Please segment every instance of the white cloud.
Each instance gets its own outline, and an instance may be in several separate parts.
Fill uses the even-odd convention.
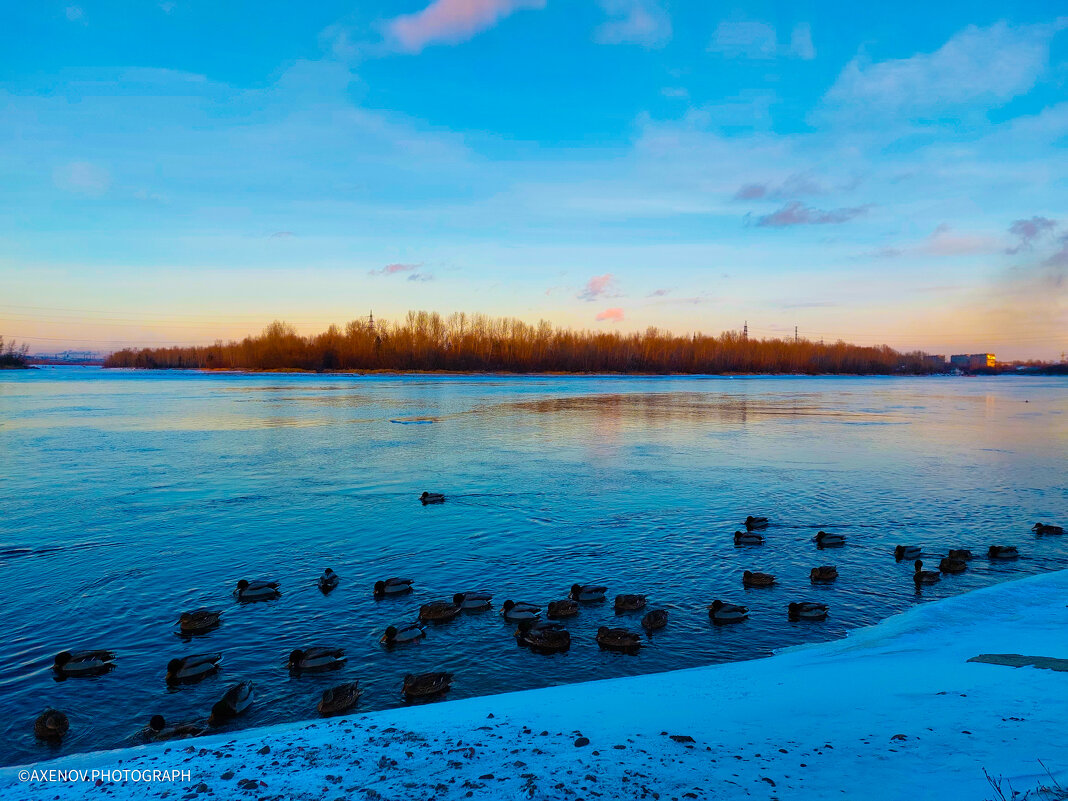
[[[666,10],[655,0],[600,0],[600,4],[609,18],[595,32],[595,41],[604,44],[635,44],[647,47],[661,47],[670,40],[672,33],[671,19]]]
[[[768,23],[757,21],[723,21],[718,24],[708,48],[709,52],[717,53],[729,58],[772,59],[779,57],[790,57],[808,60],[815,58],[816,52],[812,41],[811,26],[807,23],[799,23],[793,27],[789,43],[780,43],[776,28]]]
[[[540,9],[545,7],[545,0],[434,0],[427,7],[417,12],[396,17],[387,23],[387,35],[396,48],[404,52],[417,53],[430,44],[440,43],[453,44],[466,41],[485,30],[494,26],[502,19],[521,9]]]
[[[56,167],[53,171],[53,182],[59,188],[72,193],[96,197],[105,194],[111,185],[111,176],[107,169],[87,161],[74,161]]]

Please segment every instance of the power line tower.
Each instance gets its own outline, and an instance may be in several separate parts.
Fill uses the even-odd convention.
[[[369,329],[374,332],[374,323],[373,310],[371,310],[369,316]]]
[[[747,319],[744,323],[743,328],[743,340],[747,340],[748,336],[748,332]]]
[[[798,328],[795,324],[795,345],[798,341]]]

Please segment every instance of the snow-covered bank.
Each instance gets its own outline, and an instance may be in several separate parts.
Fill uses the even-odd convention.
[[[838,641],[795,648],[768,659],[479,698],[260,729],[137,748],[67,757],[38,768],[87,769],[189,770],[190,780],[164,783],[19,782],[20,767],[0,769],[1,798],[168,798],[345,799],[623,799],[746,798],[983,799],[993,797],[982,770],[1009,778],[1018,791],[1052,783],[1039,760],[1068,786],[1068,672],[967,662],[971,656],[999,653],[1068,658],[1068,570],[999,585],[916,608]]]

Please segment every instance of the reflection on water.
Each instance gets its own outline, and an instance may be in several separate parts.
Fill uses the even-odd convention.
[[[358,677],[365,686],[361,710],[398,706],[404,673],[446,669],[456,674],[452,698],[762,656],[785,645],[840,636],[912,605],[1017,576],[1068,566],[1065,537],[1036,538],[1028,530],[1036,520],[1065,523],[1068,513],[1062,458],[1068,444],[1065,379],[483,377],[166,374],[63,368],[0,374],[0,609],[6,644],[0,655],[0,763],[40,759],[52,753],[32,739],[32,720],[46,704],[66,710],[72,730],[59,752],[123,745],[156,711],[175,721],[202,717],[229,683],[255,679],[260,697],[243,726],[311,717],[322,689]],[[599,624],[638,628],[639,614],[615,616],[610,604],[585,606],[568,624],[574,642],[566,655],[542,656],[518,647],[496,610],[431,627],[426,641],[387,653],[377,642],[385,625],[411,621],[420,604],[469,589],[543,603],[563,596],[574,582],[605,583],[611,593],[643,593],[669,613],[669,624],[636,656],[600,651],[592,638]],[[923,545],[930,568],[948,548],[1016,543],[1024,556],[1015,564],[973,560],[967,572],[916,592],[908,564],[895,563],[890,551],[898,543]],[[119,666],[99,679],[52,681],[51,660],[61,648],[114,648]],[[221,672],[196,685],[168,689],[162,678],[169,658],[213,650],[226,654]],[[291,675],[283,664],[290,649],[309,645],[338,645],[350,655],[346,667],[325,675]],[[203,606],[225,610],[219,629],[188,642],[173,634],[180,611]],[[229,593],[242,577],[280,580],[284,596],[273,603],[238,606]],[[771,516],[767,545],[736,549],[730,536],[749,512]],[[705,608],[716,597],[751,606],[751,620],[737,627],[712,627]],[[375,602],[372,582],[395,574],[417,579],[412,596]],[[826,623],[790,623],[785,605],[806,598],[830,604]],[[775,573],[780,584],[769,589],[744,589],[739,576],[745,568]],[[810,539],[819,527],[847,535],[846,548],[819,552]],[[837,564],[841,578],[833,585],[811,586],[807,571],[819,564]],[[314,584],[326,565],[341,575],[341,586],[325,597]],[[424,488],[448,493],[446,504],[424,507],[415,499]]]

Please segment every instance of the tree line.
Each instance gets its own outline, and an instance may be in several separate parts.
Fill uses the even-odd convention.
[[[19,347],[16,342],[10,340],[5,347],[4,338],[0,334],[0,368],[24,368],[28,366],[27,354],[30,346],[26,343]]]

